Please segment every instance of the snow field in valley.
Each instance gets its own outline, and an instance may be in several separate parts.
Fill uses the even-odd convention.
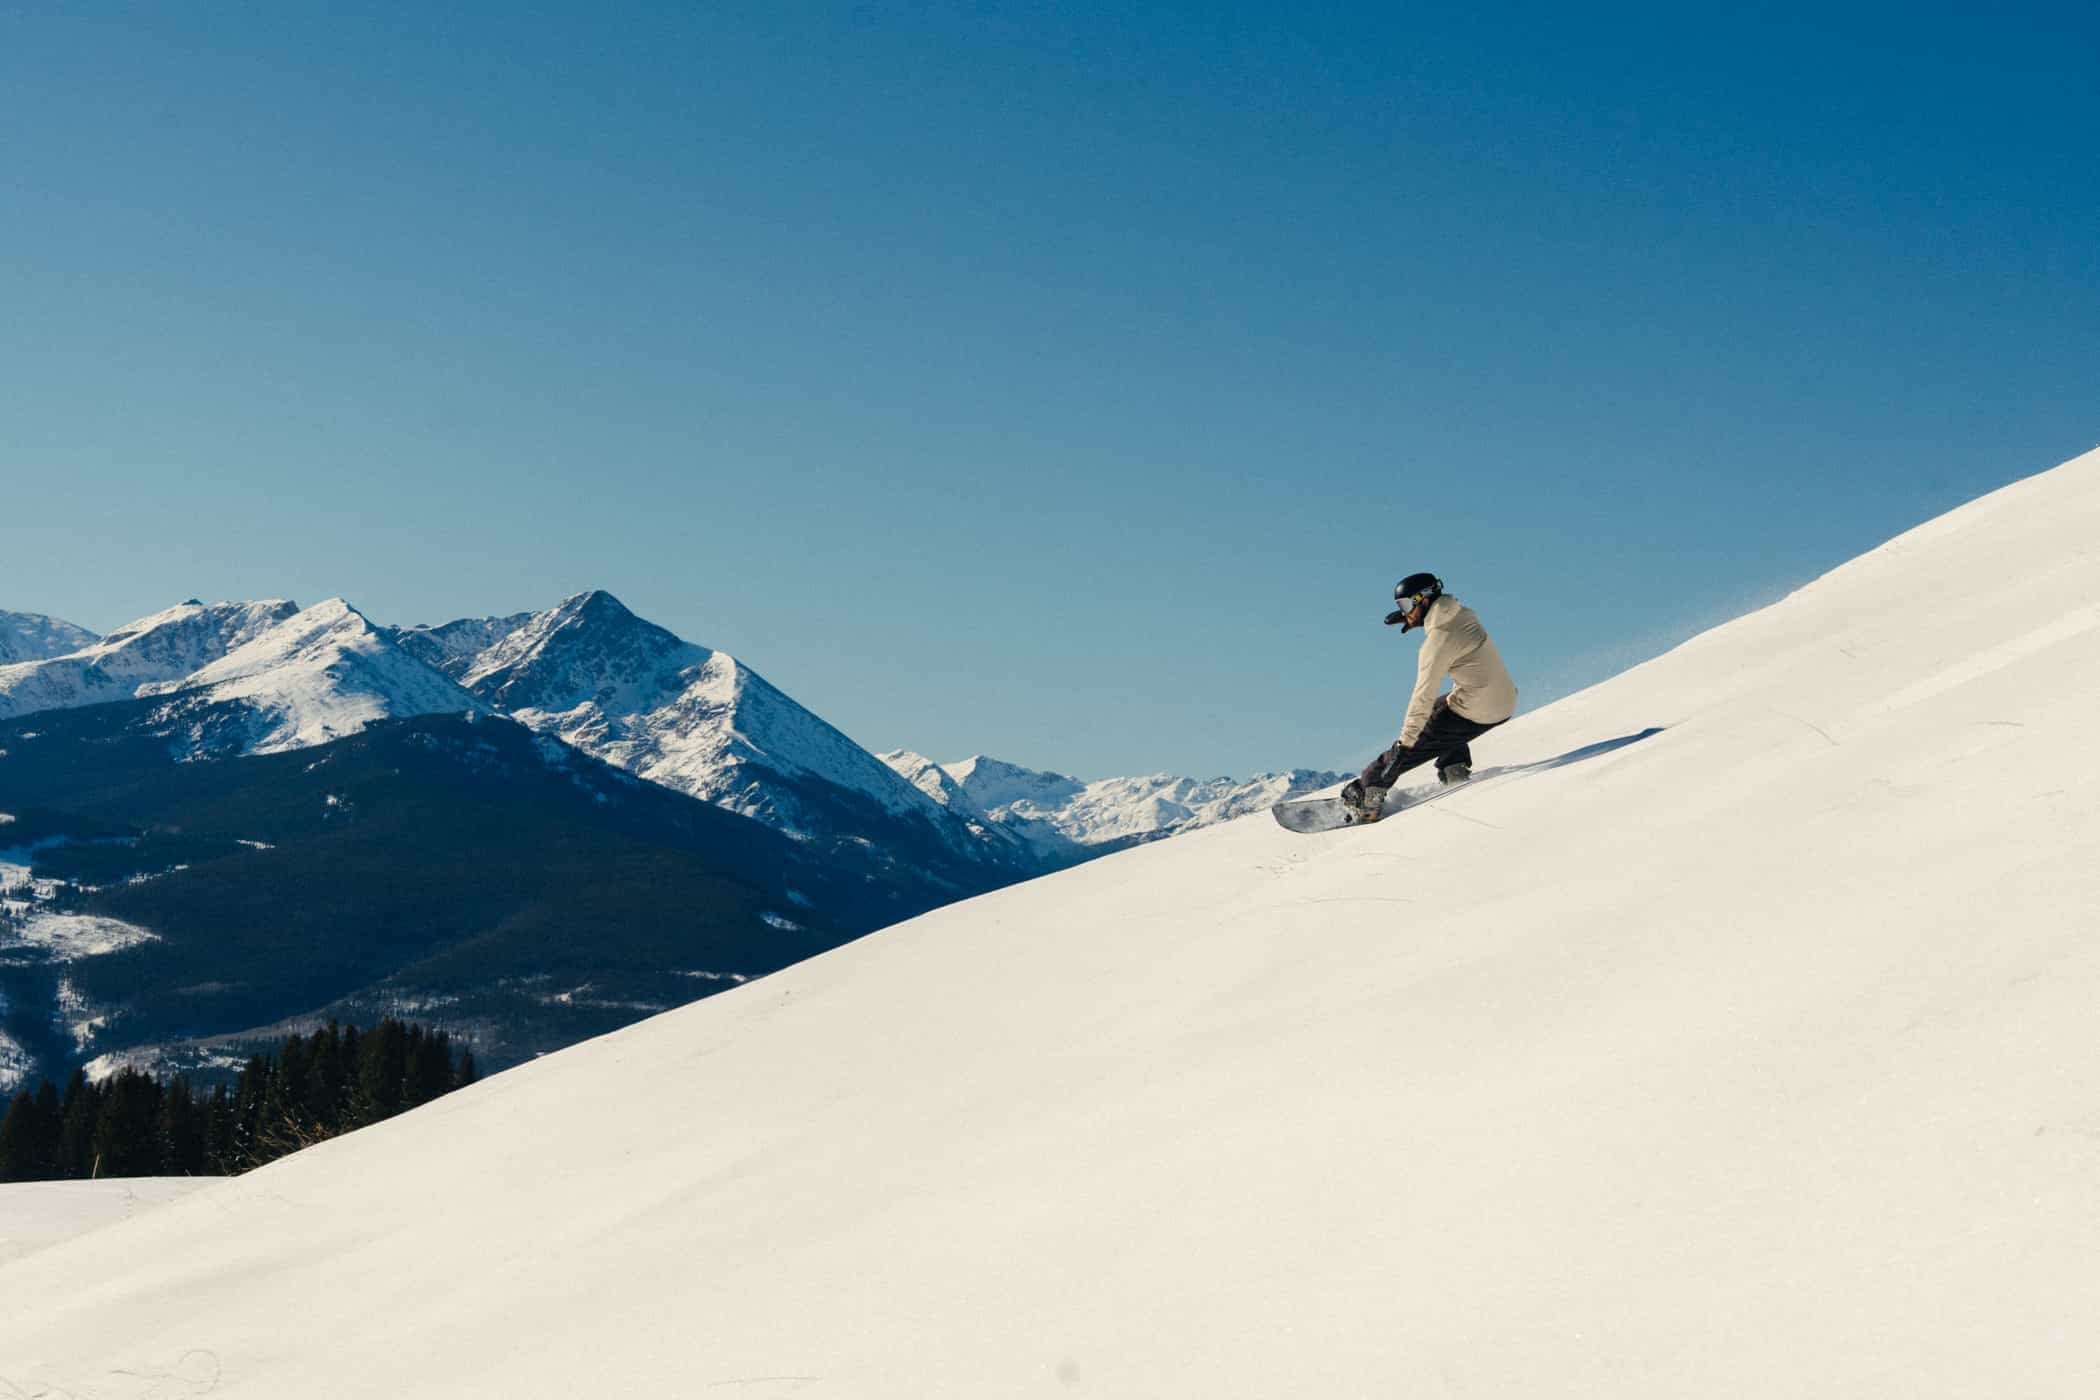
[[[32,1394],[127,1395],[208,1353],[216,1396],[1131,1396],[2090,1396],[2100,1386],[2100,1062],[2090,1051],[2100,984],[2100,736],[2100,452],[1917,528],[1786,599],[1482,739],[1480,765],[1518,770],[1372,827],[1299,838],[1258,814],[938,910],[791,969],[507,1072],[420,1110],[0,1268],[0,1380]]]

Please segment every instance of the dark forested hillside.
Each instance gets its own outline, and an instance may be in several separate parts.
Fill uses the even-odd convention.
[[[0,811],[14,815],[0,839],[49,886],[0,933],[4,1029],[53,1078],[96,1054],[153,1046],[160,1069],[225,1070],[289,1025],[331,1014],[367,1020],[401,1009],[471,1037],[490,1069],[762,974],[973,890],[935,878],[865,841],[800,842],[706,803],[648,784],[503,719],[431,716],[385,722],[323,747],[241,759],[176,762],[147,701],[26,717],[0,727]],[[85,956],[24,933],[29,921],[59,915],[112,920],[156,936]]]

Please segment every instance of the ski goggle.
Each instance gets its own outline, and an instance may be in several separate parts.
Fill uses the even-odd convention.
[[[1427,600],[1427,594],[1418,593],[1411,595],[1396,595],[1395,600],[1396,610],[1405,616],[1411,614]]]

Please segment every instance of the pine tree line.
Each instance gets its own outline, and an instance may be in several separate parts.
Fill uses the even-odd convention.
[[[243,1067],[231,1089],[220,1083],[206,1095],[182,1075],[165,1083],[130,1067],[97,1084],[76,1069],[62,1094],[50,1080],[16,1095],[0,1125],[0,1182],[154,1175],[237,1175],[303,1147],[403,1112],[475,1081],[472,1051],[462,1046],[456,1062],[449,1034],[387,1018],[368,1033],[332,1022],[310,1036],[290,1035],[276,1056],[256,1055]]]

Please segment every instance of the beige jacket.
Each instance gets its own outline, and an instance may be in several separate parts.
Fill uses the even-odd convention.
[[[1420,738],[1447,674],[1454,683],[1448,704],[1464,718],[1483,724],[1501,723],[1514,715],[1518,692],[1498,651],[1474,612],[1449,595],[1437,598],[1425,615],[1417,679],[1399,742],[1409,748]]]

